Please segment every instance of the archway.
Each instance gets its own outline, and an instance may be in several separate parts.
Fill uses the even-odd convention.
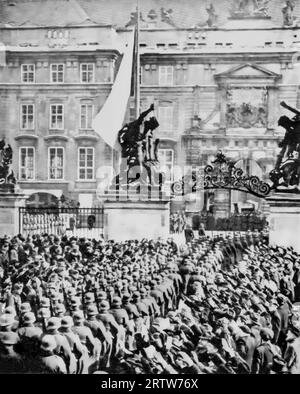
[[[241,160],[235,162],[228,158],[220,151],[213,160],[203,168],[198,169],[190,175],[183,177],[172,185],[173,196],[183,196],[200,191],[205,191],[207,196],[211,193],[212,213],[206,208],[205,212],[201,212],[200,217],[195,217],[192,223],[195,228],[202,219],[207,219],[206,228],[225,230],[241,228],[243,232],[246,228],[261,228],[264,224],[263,212],[258,212],[258,202],[263,200],[270,192],[271,188],[269,184],[263,180],[263,170],[256,161],[251,159]],[[237,208],[236,215],[232,215],[231,208],[232,204],[231,199],[233,193],[242,193],[242,198],[237,194],[236,202],[242,200],[245,205],[243,213]],[[246,214],[246,220],[240,216]],[[212,218],[215,223],[210,223]]]

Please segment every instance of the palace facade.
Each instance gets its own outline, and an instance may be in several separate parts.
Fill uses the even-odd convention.
[[[246,171],[266,180],[275,163],[279,142],[285,131],[276,124],[280,115],[293,115],[279,105],[285,100],[289,105],[300,108],[300,6],[299,2],[275,0],[266,1],[218,0],[210,2],[197,0],[142,0],[140,2],[141,110],[153,102],[160,126],[156,134],[161,141],[159,151],[161,165],[169,174],[167,185],[180,176],[183,168],[195,168],[210,162],[219,150],[238,163]],[[91,122],[108,97],[122,58],[122,45],[136,21],[135,1],[75,0],[4,0],[0,7],[1,66],[0,71],[0,132],[14,148],[14,168],[20,187],[35,203],[48,201],[63,194],[85,206],[99,203],[95,194],[102,173],[98,168],[117,164],[112,151],[92,128]],[[238,192],[216,191],[212,194],[200,193],[172,203],[173,208],[197,212],[213,204],[223,213],[249,205],[261,210],[267,209],[260,199]],[[134,103],[130,102],[126,121],[134,117]]]

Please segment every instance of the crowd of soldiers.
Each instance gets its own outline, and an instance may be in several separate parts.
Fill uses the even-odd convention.
[[[290,248],[271,247],[259,233],[248,233],[212,239],[204,237],[180,246],[172,240],[150,240],[119,242],[50,235],[19,236],[1,239],[0,254],[0,282],[1,286],[0,323],[0,373],[30,373],[89,374],[99,373],[200,374],[241,374],[300,373],[300,328],[297,314],[293,312],[293,307],[300,299],[300,256]]]
[[[263,229],[267,224],[266,218],[258,213],[254,213],[244,214],[233,214],[227,218],[218,218],[217,220],[213,214],[206,214],[199,217],[200,222],[204,224],[205,229],[209,231],[245,231],[249,230],[253,231],[256,229]]]

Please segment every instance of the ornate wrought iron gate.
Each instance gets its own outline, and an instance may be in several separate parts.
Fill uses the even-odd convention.
[[[173,183],[171,188],[174,196],[182,196],[196,191],[197,190],[222,189],[235,190],[249,193],[257,197],[263,198],[267,197],[270,192],[271,188],[269,184],[260,179],[256,176],[252,176],[244,173],[242,169],[237,167],[235,163],[229,159],[220,151],[210,165],[209,164],[188,176],[185,176],[181,179]]]

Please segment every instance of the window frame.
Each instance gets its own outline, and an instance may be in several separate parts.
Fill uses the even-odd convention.
[[[159,67],[159,71],[158,82],[159,86],[174,86],[174,66],[172,65],[160,65]],[[172,81],[168,82],[168,74],[172,75],[171,76],[171,80]],[[172,71],[170,74],[167,70],[169,67]],[[163,72],[164,68],[167,71]]]
[[[159,130],[164,133],[171,134],[173,133],[174,129],[174,106],[172,105],[160,105],[158,108],[158,120],[160,125],[159,126]],[[167,124],[170,125],[170,128],[166,127],[164,127],[164,124],[167,122],[163,122],[162,119],[168,119],[164,116],[163,118],[161,115],[161,110],[166,108],[171,111],[170,122]]]
[[[61,181],[65,180],[65,161],[66,163],[65,156],[65,147],[61,146],[51,146],[49,147],[48,148],[48,180],[51,181]],[[63,164],[61,168],[62,168],[62,178],[51,178],[50,173],[51,173],[50,160],[51,157],[50,154],[51,149],[55,149],[57,153],[58,148],[59,149],[62,149]],[[57,157],[57,154],[56,155]]]
[[[171,178],[167,180],[166,183],[169,183],[174,181],[174,168],[175,154],[174,149],[170,148],[159,148],[158,151],[158,158],[160,161],[161,152],[165,152],[164,153],[166,157],[168,151],[172,153],[172,161],[168,164],[166,161],[165,161],[162,166],[161,162],[159,162],[160,170],[163,170],[163,167],[167,167],[168,169],[169,164],[170,164],[171,164],[170,177]]]
[[[20,105],[20,130],[35,130],[35,105],[34,103],[26,102],[22,102]],[[28,106],[32,106],[33,108],[32,116],[33,118],[32,123],[32,127],[23,127],[23,106],[26,106],[28,109]],[[27,112],[27,124],[28,122],[28,110]]]
[[[64,104],[62,103],[50,103],[49,118],[49,129],[52,130],[64,130]],[[62,127],[58,127],[57,122],[57,112],[56,115],[56,127],[52,127],[52,107],[54,107],[55,106],[62,106]]]
[[[36,73],[35,64],[33,63],[25,63],[21,64],[21,83],[27,84],[31,84],[35,83],[36,77]],[[33,81],[24,81],[24,75],[29,73],[32,72],[33,74]],[[33,66],[33,71],[24,71],[24,67],[27,66],[25,67],[32,66]]]
[[[93,103],[85,102],[81,102],[80,105],[80,111],[79,128],[81,130],[93,130],[92,123],[94,115],[94,107]],[[86,113],[86,122],[85,120],[86,127],[82,127],[82,108],[84,105],[87,109],[88,106],[91,106],[92,110],[91,115],[91,119],[90,123],[91,123],[90,127],[88,127],[88,115],[87,117],[88,111]]]
[[[65,64],[63,63],[51,63],[50,66],[50,82],[53,84],[61,84],[65,82]],[[53,73],[56,73],[57,78],[59,74],[60,73],[62,72],[62,81],[53,81]],[[52,68],[54,66],[61,66],[63,67],[62,71],[58,71],[59,70],[53,71]]]
[[[87,62],[89,63],[80,63],[80,82],[86,84],[90,84],[95,82],[95,63],[91,62]],[[83,81],[83,75],[84,71],[88,76],[89,70],[83,71],[82,67],[86,65],[87,66],[92,65],[93,69],[92,72],[92,76],[93,76],[91,81]]]
[[[95,179],[95,148],[90,146],[79,146],[77,152],[77,181],[80,182],[93,182]],[[87,156],[86,152],[89,148],[90,149],[92,150],[93,160],[92,167],[85,166],[83,167],[80,166],[80,150],[83,149],[85,150],[85,165],[87,161],[86,154]],[[87,178],[87,169],[92,169],[92,178]],[[80,169],[84,169],[85,171],[85,178],[80,178]]]
[[[26,182],[30,182],[35,180],[36,178],[36,167],[35,163],[36,157],[36,148],[33,146],[23,146],[19,147],[19,172],[18,177],[19,181]],[[26,166],[22,166],[22,149],[26,149],[26,154],[28,151],[28,149],[32,149],[33,151],[33,167],[32,171],[33,173],[33,177],[28,179],[27,176],[24,180],[21,176],[22,170],[24,168],[26,173]]]

